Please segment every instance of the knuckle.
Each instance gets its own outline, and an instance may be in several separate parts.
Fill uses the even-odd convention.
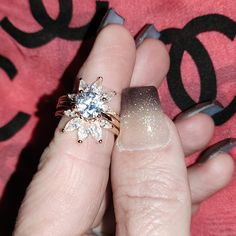
[[[118,192],[123,194],[117,197],[127,197],[128,199],[132,199],[132,197],[141,199],[146,198],[161,200],[162,199],[166,201],[181,201],[185,197],[187,190],[188,186],[184,176],[180,176],[165,168],[161,169],[159,166],[159,168],[147,169],[148,168],[142,169],[138,169],[134,172],[128,174],[127,178],[125,183],[120,183]]]
[[[162,226],[170,223],[169,222],[175,219],[179,212],[186,208],[186,204],[189,200],[187,181],[184,181],[184,178],[175,175],[168,170],[158,168],[150,174],[151,170],[138,170],[142,172],[138,174],[139,177],[134,178],[126,184],[119,186],[119,194],[115,194],[115,200],[121,208],[123,222],[126,226],[127,231],[128,229],[127,235],[139,235],[139,231],[144,233],[141,235],[157,235],[157,229],[160,230],[164,227]]]

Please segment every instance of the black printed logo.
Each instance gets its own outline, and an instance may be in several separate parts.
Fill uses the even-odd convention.
[[[59,0],[59,12],[58,16],[55,20],[50,17],[47,12],[41,0],[29,0],[30,7],[32,15],[36,21],[40,24],[42,28],[38,31],[33,33],[28,33],[21,30],[17,28],[10,22],[8,18],[4,18],[1,23],[2,28],[17,41],[20,45],[30,48],[34,48],[39,47],[49,42],[57,37],[60,38],[70,40],[81,40],[90,37],[95,36],[96,30],[100,22],[100,15],[105,13],[108,8],[108,2],[98,1],[96,3],[96,13],[94,18],[87,24],[83,26],[76,28],[72,28],[68,26],[72,18],[72,0]],[[91,31],[89,33],[88,30],[90,25],[92,25]]]
[[[201,86],[199,103],[215,99],[217,94],[216,75],[212,61],[206,49],[196,36],[201,33],[215,31],[224,34],[228,39],[232,41],[236,34],[236,23],[229,18],[218,14],[213,14],[195,18],[185,25],[184,29],[179,29],[175,28],[167,29],[161,32],[161,39],[167,44],[172,44],[170,51],[170,56],[171,60],[170,69],[167,78],[168,87],[171,95],[177,106],[183,111],[197,104],[189,95],[184,87],[180,72],[181,64],[184,52],[188,52],[195,63],[199,73]],[[213,116],[216,125],[222,124],[235,114],[236,110],[236,95],[228,106],[223,111],[218,113]]]
[[[7,124],[1,127],[0,128],[0,141],[4,141],[8,139],[9,139],[21,129],[28,121],[30,117],[30,115],[19,111]],[[16,74],[17,74],[17,70],[12,62],[8,59],[7,58],[0,55],[0,68],[2,68],[6,73],[11,81],[14,79]]]

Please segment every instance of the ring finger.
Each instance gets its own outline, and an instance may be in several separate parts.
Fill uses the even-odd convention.
[[[63,117],[60,122],[56,130],[54,138],[44,153],[38,171],[34,177],[29,187],[20,211],[14,235],[82,235],[91,227],[100,207],[104,196],[109,174],[110,157],[114,141],[113,134],[107,131],[103,131],[103,142],[99,144],[89,136],[81,145],[76,142],[76,131],[60,133],[68,121],[68,117]],[[123,23],[123,19],[117,15],[114,11],[110,10],[107,15],[103,23],[104,28],[100,31],[93,48],[88,58],[82,67],[79,74],[87,83],[91,83],[99,76],[103,76],[103,87],[116,91],[117,95],[113,99],[111,106],[115,112],[119,112],[121,90],[129,85],[135,59],[135,47],[133,39],[129,32],[122,26],[117,24]]]

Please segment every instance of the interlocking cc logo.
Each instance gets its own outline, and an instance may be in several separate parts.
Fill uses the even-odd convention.
[[[49,42],[57,37],[60,38],[70,40],[80,40],[88,38],[95,36],[96,30],[98,27],[102,17],[105,13],[108,8],[108,2],[98,1],[96,3],[96,12],[94,17],[89,23],[85,25],[80,27],[74,28],[69,27],[70,21],[71,23],[73,9],[72,0],[59,0],[59,12],[58,16],[55,20],[50,17],[47,12],[41,0],[29,0],[30,7],[32,15],[36,21],[43,27],[39,31],[32,33],[25,32],[15,27],[8,19],[9,18],[4,18],[1,23],[2,28],[17,41],[20,45],[30,48],[34,48],[39,47]]]
[[[171,60],[170,69],[167,78],[168,87],[171,95],[177,106],[183,111],[197,104],[190,96],[184,87],[180,71],[182,58],[185,51],[190,54],[199,72],[201,89],[199,102],[214,100],[217,94],[216,76],[213,64],[209,55],[202,43],[196,37],[199,33],[215,31],[224,34],[231,41],[235,38],[236,32],[236,23],[228,17],[217,14],[211,14],[195,18],[185,25],[183,29],[172,28],[161,31],[161,38],[165,44],[172,44],[170,51],[170,56]],[[236,113],[236,95],[225,109],[213,116],[216,125],[219,125],[225,122]]]

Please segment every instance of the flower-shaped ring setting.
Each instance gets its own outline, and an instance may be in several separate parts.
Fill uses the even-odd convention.
[[[102,129],[108,129],[117,136],[119,133],[120,126],[120,122],[119,115],[113,111],[109,106],[109,103],[114,96],[116,95],[116,91],[105,91],[102,85],[103,77],[98,77],[93,83],[87,84],[81,77],[79,80],[79,86],[78,93],[69,94],[61,96],[58,101],[57,107],[56,116],[62,116],[64,115],[71,118],[66,124],[62,131],[65,132],[77,131],[77,139],[80,144],[90,135],[97,141],[101,144],[103,134]]]

